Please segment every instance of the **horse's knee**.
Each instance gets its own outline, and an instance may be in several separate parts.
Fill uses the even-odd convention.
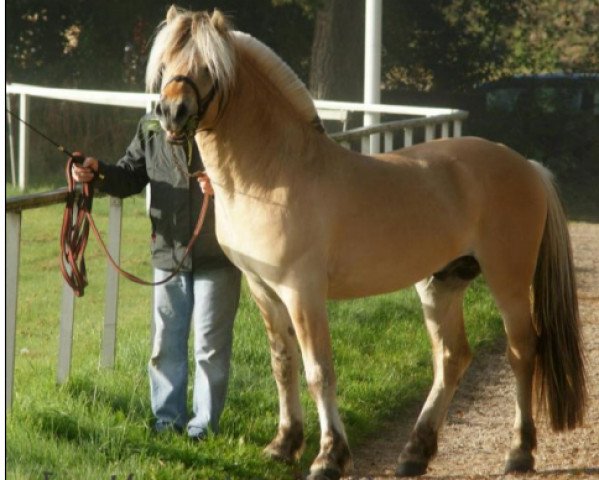
[[[299,368],[298,363],[298,353],[297,346],[293,345],[292,342],[286,341],[279,335],[273,333],[270,337],[271,363],[273,374],[276,380],[281,384],[286,385],[292,382],[297,373]]]

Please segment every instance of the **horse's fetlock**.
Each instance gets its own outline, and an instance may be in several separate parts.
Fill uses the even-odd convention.
[[[290,463],[299,459],[304,449],[304,440],[303,427],[301,422],[293,422],[290,426],[280,426],[276,436],[270,444],[264,449],[264,453],[273,459],[287,463]]]
[[[431,427],[427,425],[420,425],[415,428],[412,433],[400,456],[400,461],[424,461],[427,463],[437,452],[438,445],[437,440],[437,432]]]
[[[321,441],[320,453],[312,464],[310,471],[314,473],[327,471],[329,472],[338,471],[340,475],[348,472],[352,469],[353,465],[350,449],[345,438],[340,433],[335,430],[331,430],[324,435]]]
[[[532,451],[537,447],[536,428],[532,419],[527,421],[523,421],[521,425],[515,428],[514,435],[511,447],[514,450]]]

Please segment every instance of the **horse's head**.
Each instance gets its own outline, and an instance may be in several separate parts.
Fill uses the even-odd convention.
[[[148,91],[160,91],[160,100],[155,109],[162,127],[167,132],[167,139],[172,142],[181,142],[196,131],[217,95],[226,96],[234,77],[234,49],[230,40],[230,27],[225,17],[216,9],[214,13],[185,11],[172,6],[168,11],[165,21],[160,25],[151,50],[146,73],[146,87]]]

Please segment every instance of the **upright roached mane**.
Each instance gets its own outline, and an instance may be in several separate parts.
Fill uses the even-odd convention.
[[[300,398],[300,362],[302,358],[308,387],[317,405],[321,433],[319,454],[311,465],[309,480],[337,480],[351,468],[351,454],[336,400],[336,382],[326,304],[327,298],[350,298],[388,292],[416,284],[433,349],[434,382],[411,436],[399,456],[398,476],[423,475],[437,450],[437,439],[455,390],[472,359],[464,326],[463,296],[471,280],[482,271],[501,313],[508,339],[507,354],[516,379],[516,411],[512,441],[506,464],[507,473],[533,470],[536,432],[533,410],[533,381],[542,386],[539,391],[555,430],[570,429],[582,423],[587,395],[576,296],[576,285],[566,218],[546,169],[504,146],[476,138],[442,139],[382,155],[366,156],[346,150],[315,129],[304,127],[317,116],[313,103],[297,76],[267,47],[247,35],[231,31],[222,14],[191,13],[171,8],[155,42],[147,77],[149,87],[161,82],[160,121],[167,134],[180,133],[194,114],[195,90],[212,105],[199,116],[195,138],[214,188],[217,238],[228,257],[246,275],[247,283],[265,321],[271,349],[271,361],[279,395],[279,428],[265,452],[271,457],[290,462],[300,457],[304,446],[303,413]],[[531,306],[531,285],[536,299]]]

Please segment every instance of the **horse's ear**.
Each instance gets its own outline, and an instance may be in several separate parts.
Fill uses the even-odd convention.
[[[210,19],[211,23],[218,32],[222,34],[227,33],[230,29],[230,25],[228,20],[226,16],[219,10],[215,9]]]
[[[178,8],[176,5],[172,4],[169,8],[167,12],[166,18],[166,22],[169,23],[171,22],[178,16],[179,12]]]

